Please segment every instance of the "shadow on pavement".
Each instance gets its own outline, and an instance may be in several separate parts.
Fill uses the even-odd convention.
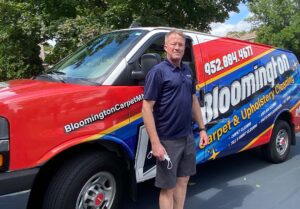
[[[239,179],[241,183],[246,176],[261,169],[264,169],[274,164],[266,162],[262,157],[260,149],[255,149],[253,150],[247,151],[202,164],[197,167],[197,175],[191,177],[187,194],[185,209],[205,208],[208,209],[231,209],[241,207],[244,199],[254,191],[253,186],[239,184],[237,185],[229,185],[228,182]],[[134,202],[127,197],[123,205],[123,209],[158,209],[158,201],[159,189],[155,188],[153,179],[138,185],[138,197],[136,202]],[[299,144],[292,147],[287,163],[295,157],[300,155],[300,147]]]

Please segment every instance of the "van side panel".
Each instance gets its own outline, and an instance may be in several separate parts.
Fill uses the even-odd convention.
[[[295,132],[297,136],[300,136],[300,98],[299,101],[292,109],[292,117],[293,115],[292,119],[293,123],[295,126]]]
[[[296,105],[295,105],[291,108],[292,116],[292,122],[294,126],[295,130],[295,134],[298,136],[300,136],[300,97],[299,93],[296,94],[292,96],[298,101]],[[300,75],[300,67],[299,62],[295,62],[293,66],[296,70],[299,77]],[[299,79],[297,83],[296,81],[294,85],[297,85],[299,92],[300,87],[299,84],[300,86]],[[294,56],[294,60],[298,60],[297,59],[296,56],[293,54],[290,56]]]
[[[300,93],[298,84],[300,79],[299,74],[299,64],[297,58],[290,52],[273,48],[268,46],[247,42],[225,38],[221,38],[198,36],[199,44],[193,48],[200,48],[194,51],[201,51],[204,61],[196,61],[197,77],[201,82],[197,84],[197,89],[205,89],[204,106],[202,109],[202,113],[205,123],[208,128],[209,145],[205,148],[199,148],[199,153],[203,149],[206,151],[208,160],[223,156],[255,147],[269,142],[275,121],[279,114],[284,111],[288,111],[294,113],[293,122],[299,131],[299,117],[300,113],[299,102],[299,97]]]
[[[140,113],[143,96],[141,88],[134,91],[122,86],[85,86],[48,82],[26,80],[24,81],[11,81],[7,89],[10,93],[10,98],[6,98],[7,105],[0,105],[4,117],[9,118],[11,134],[10,151],[10,171],[31,168],[42,165],[53,157],[73,146],[87,142],[99,140],[109,140],[121,144],[124,149],[130,158],[135,158],[133,153],[136,137],[136,130],[131,129],[131,123],[137,116],[129,114],[129,109],[133,109],[138,108]],[[31,98],[33,93],[29,91],[25,94],[23,89],[17,87],[21,84],[31,89],[40,88],[35,92],[36,100]],[[16,111],[9,111],[9,108]]]

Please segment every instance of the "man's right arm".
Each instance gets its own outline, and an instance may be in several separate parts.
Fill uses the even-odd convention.
[[[151,145],[152,149],[152,154],[159,160],[164,160],[164,155],[166,152],[164,148],[160,142],[160,140],[157,133],[154,118],[153,113],[153,109],[155,102],[156,101],[144,100],[143,101],[142,113],[145,127],[150,138]]]

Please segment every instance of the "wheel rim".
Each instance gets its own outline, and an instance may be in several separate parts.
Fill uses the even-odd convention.
[[[76,204],[76,209],[110,209],[114,200],[116,192],[116,182],[114,177],[111,173],[105,172],[99,172],[90,178],[83,187],[78,196]]]
[[[283,155],[286,151],[287,150],[289,141],[288,134],[285,130],[284,131],[283,129],[279,131],[276,138],[276,149],[279,155]]]

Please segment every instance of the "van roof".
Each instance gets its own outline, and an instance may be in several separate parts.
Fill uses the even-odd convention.
[[[218,36],[212,35],[210,34],[197,31],[190,30],[186,29],[171,27],[164,27],[161,26],[157,27],[133,27],[125,29],[120,29],[123,30],[132,30],[136,29],[143,30],[151,31],[156,30],[169,30],[167,31],[174,30],[178,30],[184,32],[196,33],[198,34],[207,35],[215,37],[220,37]]]
[[[158,27],[133,27],[125,29],[120,29],[123,30],[136,30],[134,29],[141,30],[151,31],[158,30],[165,30],[169,31],[174,30],[178,30],[183,32],[194,33],[206,36],[214,37],[218,38],[231,39],[236,41],[249,42],[247,41],[241,40],[233,38],[220,36],[214,35],[208,33],[202,32],[191,30],[179,28],[171,27],[164,27],[160,26]],[[257,43],[255,44],[259,44],[261,43]],[[263,45],[265,44],[260,44]]]
[[[251,43],[257,45],[265,46],[270,47],[270,46],[271,45],[263,44],[264,43],[251,42],[244,40],[242,40],[234,38],[227,37],[214,35],[207,33],[191,30],[179,28],[171,27],[166,27],[161,26],[157,27],[132,27],[125,29],[119,29],[122,30],[136,30],[134,29],[141,30],[151,31],[158,30],[168,30],[166,31],[174,30],[178,30],[184,32],[200,34],[201,35],[213,37],[226,39],[228,40],[232,40],[240,42],[246,42]],[[282,49],[274,46],[271,46],[279,50],[282,50],[288,52],[292,52],[286,49]]]

